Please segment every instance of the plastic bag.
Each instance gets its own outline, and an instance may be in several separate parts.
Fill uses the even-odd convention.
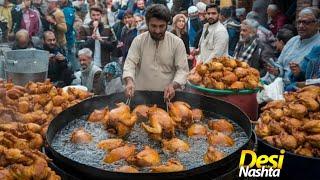
[[[258,92],[257,96],[257,100],[259,104],[264,103],[262,102],[267,102],[275,100],[282,100],[284,99],[283,95],[284,91],[284,86],[283,79],[278,77],[272,83],[268,85],[263,85],[263,90],[259,92]]]

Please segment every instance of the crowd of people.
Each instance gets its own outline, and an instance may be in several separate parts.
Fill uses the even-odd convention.
[[[306,80],[320,78],[320,58],[319,9],[315,7],[305,7],[297,14],[296,19],[288,18],[276,4],[268,4],[263,7],[258,6],[260,0],[256,0],[251,11],[247,12],[245,8],[221,7],[208,1],[201,0],[197,1],[188,0],[184,1],[174,0],[170,10],[166,0],[107,0],[103,1],[95,0],[78,0],[74,1],[66,0],[21,0],[4,0],[0,7],[0,20],[1,42],[5,43],[12,42],[12,50],[20,49],[35,48],[49,51],[49,61],[48,76],[57,86],[61,87],[73,84],[83,85],[96,94],[108,94],[125,91],[128,96],[132,96],[135,89],[142,90],[164,90],[166,98],[170,99],[174,94],[175,89],[181,88],[185,85],[188,72],[197,64],[209,62],[213,57],[230,56],[246,62],[252,67],[258,69],[265,84],[270,84],[278,77],[282,77],[284,82],[286,91],[293,91],[305,85]]]

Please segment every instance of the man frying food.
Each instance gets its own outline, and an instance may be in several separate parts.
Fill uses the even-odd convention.
[[[166,32],[168,23],[170,20],[170,12],[167,7],[156,3],[148,8],[146,14],[146,20],[148,28],[148,31],[136,37],[133,42],[129,50],[127,58],[125,61],[124,68],[123,77],[125,84],[125,92],[127,97],[132,97],[134,94],[134,90],[164,91],[164,99],[167,101],[171,99],[175,96],[175,90],[183,87],[186,82],[188,71],[187,54],[182,40],[170,32]]]

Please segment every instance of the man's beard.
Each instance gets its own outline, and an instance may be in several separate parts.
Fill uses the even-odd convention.
[[[135,27],[133,23],[129,23],[126,25],[128,29],[131,29]]]
[[[161,33],[160,35],[160,33],[157,35],[153,33],[152,34],[149,30],[151,38],[156,41],[160,41],[160,40],[164,39],[164,34],[166,33]]]
[[[247,38],[243,38],[240,34],[239,41],[239,42],[246,43],[250,42],[253,38],[254,40],[255,35],[250,34]]]
[[[153,33],[148,29],[149,32],[152,39],[156,41],[159,41],[164,39],[165,33],[166,31],[165,31],[162,33],[156,33],[158,34],[154,33]],[[166,29],[167,30],[167,26]]]
[[[209,18],[207,22],[211,25],[214,24],[218,22],[218,19],[210,21],[210,20]]]
[[[44,49],[52,50],[56,48],[56,45],[52,45],[44,44]]]
[[[86,65],[81,65],[81,70],[84,71],[89,68],[88,67],[87,65]]]

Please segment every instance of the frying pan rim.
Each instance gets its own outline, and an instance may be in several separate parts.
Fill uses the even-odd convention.
[[[107,173],[111,175],[117,175],[121,174],[121,176],[130,174],[132,176],[140,176],[138,175],[146,176],[150,175],[151,176],[163,176],[165,173],[165,176],[172,175],[177,176],[182,176],[188,174],[194,174],[194,172],[204,172],[204,171],[208,172],[207,168],[216,169],[219,165],[226,164],[228,160],[240,155],[240,151],[247,147],[252,135],[251,131],[253,131],[252,125],[249,121],[248,125],[250,126],[248,128],[251,130],[248,135],[244,129],[244,131],[248,138],[243,144],[232,153],[227,156],[221,160],[213,163],[207,164],[202,165],[194,168],[182,171],[177,172],[157,173],[146,172],[134,173],[129,173],[117,172],[103,169],[95,167],[75,161],[65,156],[58,152],[52,147],[52,143],[48,142],[48,133],[46,133],[45,143],[51,153],[55,156],[60,156],[60,159],[64,159],[75,165],[71,165],[75,168],[81,166],[84,168],[91,169],[98,172]],[[224,100],[213,97],[202,95],[186,92],[181,91],[177,91],[176,94],[187,94],[195,96],[203,97],[234,106],[238,111],[242,113],[242,115],[246,117],[246,120],[251,121],[247,114],[242,111],[238,106]],[[85,99],[79,103],[66,109],[56,116],[51,122],[57,121],[56,119],[63,115],[64,112],[68,110],[71,111],[71,109],[76,108],[77,105],[88,102],[93,101],[94,98],[101,98],[101,97],[105,98],[109,96],[116,96],[124,93],[117,93],[109,95],[96,95],[90,98]],[[135,91],[141,94],[149,92],[154,93],[164,93],[160,91]],[[47,130],[52,129],[52,123],[50,123]],[[236,120],[230,119],[235,123],[239,125],[242,128]]]

